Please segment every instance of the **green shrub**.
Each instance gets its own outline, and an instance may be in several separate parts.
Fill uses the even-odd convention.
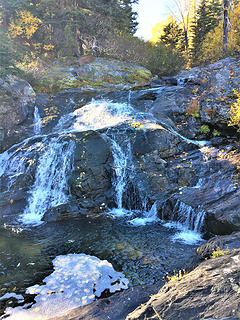
[[[210,129],[208,125],[202,125],[200,129],[200,132],[204,134],[206,134],[210,133]]]
[[[214,129],[213,132],[213,136],[216,137],[220,136],[221,134],[218,130]]]
[[[172,48],[164,46],[162,43],[158,43],[155,45],[150,42],[146,42],[136,37],[130,35],[120,34],[113,34],[111,38],[106,39],[104,43],[102,43],[102,49],[101,56],[125,61],[135,63],[147,68],[154,74],[160,76],[167,75],[171,75],[177,72],[182,68],[185,63],[185,61],[182,55]]]

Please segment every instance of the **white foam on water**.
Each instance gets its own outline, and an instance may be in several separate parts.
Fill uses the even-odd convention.
[[[113,208],[109,210],[108,213],[110,215],[117,217],[123,217],[128,216],[133,214],[134,213],[129,210],[122,208]]]
[[[128,288],[128,281],[123,274],[114,270],[112,264],[105,260],[101,260],[96,257],[83,254],[70,254],[65,256],[63,255],[57,257],[53,260],[54,272],[42,281],[46,284],[40,285],[35,285],[27,289],[25,293],[32,294],[36,294],[35,302],[30,309],[24,309],[20,306],[15,308],[7,308],[4,315],[9,315],[8,320],[43,320],[62,315],[72,309],[89,304],[97,298],[95,297],[100,297],[103,291],[107,289],[112,293]]]
[[[56,129],[59,132],[81,132],[89,130],[98,130],[106,128],[113,127],[132,119],[137,112],[127,103],[114,103],[110,101],[106,100],[92,100],[92,102],[74,111],[74,112],[64,116],[60,119]]]
[[[73,141],[62,140],[61,136],[54,138],[52,138],[42,151],[41,155],[38,160],[38,165],[35,174],[35,180],[30,192],[30,196],[28,200],[28,204],[19,220],[25,224],[29,224],[36,225],[41,223],[41,219],[46,211],[51,208],[67,202],[68,200],[68,190],[67,175],[71,168],[71,159],[75,145]]]
[[[202,242],[203,240],[200,233],[194,230],[191,230],[179,222],[175,221],[165,222],[162,221],[162,225],[170,229],[173,229],[177,232],[171,237],[172,241],[179,241],[189,245],[196,245]]]
[[[153,223],[159,220],[157,214],[157,203],[155,202],[152,206],[150,210],[148,211],[143,212],[143,213],[142,217],[138,217],[128,221],[131,225],[136,226],[143,226],[149,223]]]

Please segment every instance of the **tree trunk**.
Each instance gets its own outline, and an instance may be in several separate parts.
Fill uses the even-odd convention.
[[[229,10],[229,0],[223,0],[223,51],[226,52],[228,48],[228,28]]]

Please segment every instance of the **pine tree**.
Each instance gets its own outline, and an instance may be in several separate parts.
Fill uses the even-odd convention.
[[[206,0],[202,0],[196,12],[195,20],[193,22],[191,28],[192,41],[191,42],[191,60],[192,64],[199,62],[201,55],[201,50],[202,44],[205,39],[207,34],[217,26],[221,17],[221,6],[219,0],[212,0],[210,1]]]
[[[181,52],[183,52],[185,49],[184,38],[184,32],[179,26],[176,21],[173,20],[167,24],[163,27],[163,33],[159,40],[167,46],[171,46],[171,47],[176,49]]]

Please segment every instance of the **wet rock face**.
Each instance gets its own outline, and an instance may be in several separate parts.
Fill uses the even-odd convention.
[[[29,83],[24,80],[18,78],[14,76],[8,76],[3,79],[0,79],[0,152],[4,147],[7,143],[7,139],[14,134],[19,134],[18,130],[18,126],[24,122],[27,118],[30,111],[34,104],[35,100],[35,93]]]
[[[77,198],[80,205],[80,207],[95,210],[99,210],[99,206],[103,203],[106,203],[105,193],[111,188],[111,167],[112,159],[111,150],[109,144],[105,141],[101,135],[96,132],[88,131],[90,132],[80,133],[76,135],[76,147],[74,155],[74,168],[69,182],[72,195]]]
[[[237,250],[236,252],[203,262],[195,269],[191,272],[185,275],[179,280],[172,281],[165,284],[156,295],[155,295],[146,303],[140,306],[126,317],[126,320],[147,319],[151,320],[160,318],[168,320],[177,319],[199,320],[202,319],[223,319],[227,318],[234,319],[239,317],[240,297],[239,292],[240,288],[239,284],[240,272],[239,268],[240,258],[240,254]]]
[[[169,138],[168,133],[160,130],[156,130],[150,133],[151,138],[148,142],[141,139],[142,144],[136,145],[139,147],[134,149],[138,156],[140,169],[137,177],[143,184],[149,198],[153,201],[159,200],[159,217],[168,220],[174,219],[178,220],[178,217],[172,214],[179,202],[197,211],[201,210],[205,212],[205,225],[204,230],[208,236],[215,234],[228,234],[234,231],[240,230],[239,215],[240,209],[238,175],[231,153],[226,157],[222,157],[222,152],[213,147],[203,147],[199,149],[191,150],[189,145],[180,141],[178,137]],[[157,144],[153,141],[163,141],[163,137],[166,143]],[[143,150],[148,151],[143,154]]]

